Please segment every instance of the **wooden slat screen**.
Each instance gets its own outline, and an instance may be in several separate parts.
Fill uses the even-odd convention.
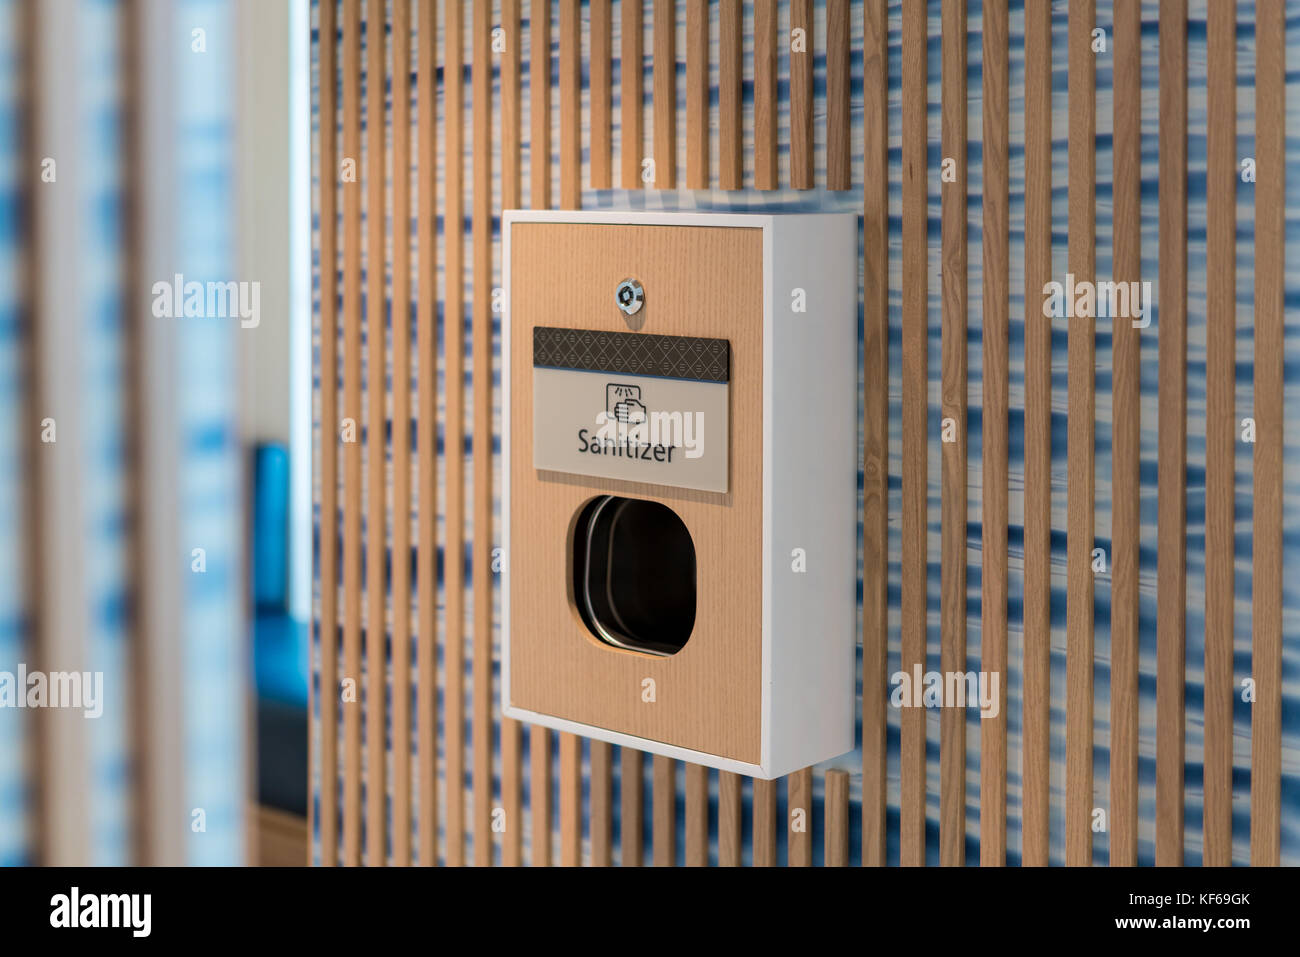
[[[1242,863],[1232,812],[1250,796],[1249,860],[1277,864],[1284,858],[1281,765],[1297,746],[1282,709],[1285,189],[1287,31],[1282,3],[1237,4],[1084,0],[1059,10],[1046,3],[888,3],[875,0],[318,0],[320,227],[321,285],[321,436],[338,436],[345,420],[364,425],[364,439],[320,448],[321,580],[319,631],[321,688],[355,684],[357,696],[320,699],[318,846],[322,862],[571,865],[949,864],[1028,864]],[[674,207],[685,190],[699,207],[787,202],[862,215],[861,752],[768,783],[500,720],[495,674],[499,465],[494,454],[502,208]],[[893,669],[998,675],[993,714],[977,722],[969,709],[896,707]],[[1063,270],[1079,281],[1150,283],[1145,323],[1100,312],[1052,318],[1044,309]],[[1251,722],[1240,727],[1240,585],[1239,536],[1250,534]],[[1205,303],[1197,302],[1189,211],[1205,210]],[[1204,496],[1205,568],[1201,595],[1188,509]],[[1204,609],[1204,704],[1187,690],[1203,672],[1186,654]],[[1256,427],[1251,475],[1235,471],[1246,416]],[[1256,180],[1242,178],[1239,140],[1254,124]],[[1256,61],[1252,109],[1241,96],[1243,49]],[[1154,813],[1141,801],[1143,761],[1154,763]],[[1204,722],[1204,765],[1191,745],[1190,721]],[[1233,740],[1249,733],[1249,769],[1234,759]],[[1241,250],[1255,251],[1248,310]],[[1235,510],[1244,493],[1254,501],[1249,533]],[[1241,354],[1244,327],[1253,328],[1254,356]],[[1203,440],[1205,476],[1189,466]],[[1207,183],[1188,177],[1204,161]]]

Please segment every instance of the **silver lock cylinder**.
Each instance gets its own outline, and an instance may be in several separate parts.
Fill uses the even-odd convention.
[[[644,289],[641,283],[633,278],[628,278],[620,282],[616,290],[616,301],[619,308],[627,317],[635,316],[642,308],[644,301]]]

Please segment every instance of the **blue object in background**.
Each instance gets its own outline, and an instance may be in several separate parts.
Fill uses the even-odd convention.
[[[290,616],[288,608],[288,555],[290,458],[284,444],[266,443],[254,447],[252,555],[252,590],[255,608],[254,631],[254,675],[257,694],[258,736],[258,790],[260,803],[296,814],[306,814],[307,783],[308,625]]]
[[[307,623],[294,620],[288,611],[288,536],[289,456],[284,444],[264,443],[254,447],[252,555],[252,586],[255,608],[254,653],[257,696],[305,708],[308,700],[307,644],[308,638]]]
[[[308,626],[283,612],[257,614],[254,627],[255,665],[255,681],[258,696],[306,708],[308,700],[307,643],[308,639]]]
[[[286,448],[277,442],[257,445],[254,454],[253,594],[255,607],[259,615],[266,611],[286,611],[288,579],[288,525],[289,459]]]

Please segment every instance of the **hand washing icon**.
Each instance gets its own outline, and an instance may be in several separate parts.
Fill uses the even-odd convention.
[[[646,407],[635,399],[619,401],[615,406],[614,415],[617,421],[621,424],[633,425],[645,422],[646,418]]]
[[[609,383],[606,387],[606,411],[613,420],[623,425],[637,425],[645,422],[647,418],[647,407],[640,401],[641,395],[640,387],[628,384]]]

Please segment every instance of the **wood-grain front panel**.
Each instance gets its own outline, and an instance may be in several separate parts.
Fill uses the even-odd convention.
[[[511,555],[510,702],[513,706],[751,763],[760,760],[762,511],[762,233],[758,229],[515,223],[511,238]],[[728,339],[731,349],[730,492],[722,494],[540,471],[533,468],[532,329],[543,324],[607,331],[627,331],[612,296],[618,281],[635,274],[646,288],[643,332]],[[605,493],[659,500],[675,510],[689,529],[696,549],[697,604],[695,628],[683,651],[667,659],[626,651],[599,642],[582,623],[573,602],[569,568],[572,524],[580,508],[593,497]],[[642,679],[656,680],[657,702],[641,702]]]

